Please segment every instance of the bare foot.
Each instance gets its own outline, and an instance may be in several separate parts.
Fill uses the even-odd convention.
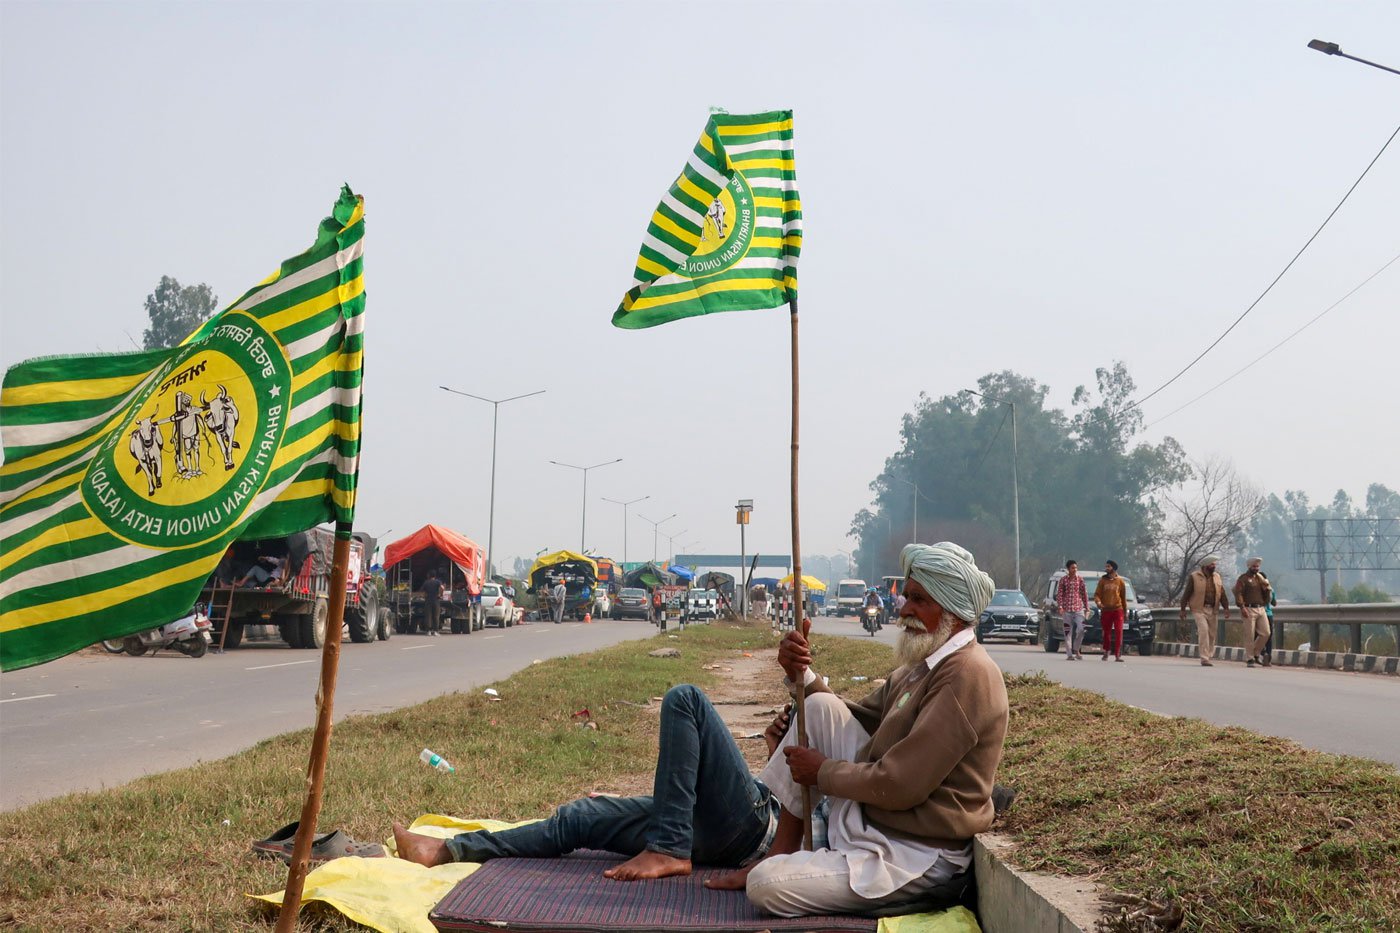
[[[616,880],[626,881],[688,875],[692,873],[692,862],[687,859],[680,859],[649,850],[638,854],[620,865],[605,871],[603,876]]]
[[[747,878],[753,866],[749,866],[728,872],[724,874],[705,881],[704,886],[711,889],[728,890],[745,890]]]
[[[393,833],[398,854],[400,858],[428,867],[445,864],[451,860],[451,854],[444,840],[415,833],[396,821],[393,825]]]

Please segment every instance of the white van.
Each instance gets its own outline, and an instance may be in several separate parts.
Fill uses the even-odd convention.
[[[864,604],[868,587],[865,581],[860,579],[843,579],[838,582],[836,594],[836,615],[840,617],[849,613],[854,616],[859,616],[861,608]]]

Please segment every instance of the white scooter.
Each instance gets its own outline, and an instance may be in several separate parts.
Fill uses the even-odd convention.
[[[126,653],[132,656],[142,656],[148,651],[155,652],[168,647],[173,647],[182,653],[194,658],[202,657],[212,643],[211,623],[203,605],[197,603],[188,614],[158,628],[138,633],[119,640],[104,640],[102,644],[105,650],[112,654]]]

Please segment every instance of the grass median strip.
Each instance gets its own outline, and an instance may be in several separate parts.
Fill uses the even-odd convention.
[[[1393,867],[1400,855],[1400,779],[1386,765],[1304,751],[1291,743],[1197,722],[1161,718],[1032,677],[1011,679],[1012,724],[1001,780],[1021,791],[1003,829],[1017,839],[1021,866],[1097,878],[1113,889],[1183,905],[1189,929],[1400,929],[1400,892]],[[391,820],[438,812],[512,820],[533,817],[590,790],[632,792],[648,783],[656,745],[655,698],[677,682],[716,686],[722,663],[776,644],[768,628],[715,625],[534,665],[494,685],[502,699],[458,692],[410,708],[347,720],[334,731],[321,828],[342,828],[363,842],[383,839]],[[309,730],[267,740],[238,755],[99,792],[69,795],[0,816],[0,927],[24,930],[268,930],[269,915],[240,895],[279,889],[286,876],[282,864],[252,857],[248,843],[296,817],[300,807]],[[816,667],[838,692],[860,695],[892,664],[889,648],[861,639],[817,638]],[[310,908],[303,929],[331,931],[359,929],[337,914]],[[783,698],[776,672],[743,686],[754,701],[776,703]],[[457,766],[455,776],[426,769],[416,760],[426,746]],[[586,707],[599,729],[578,728],[572,715]],[[658,645],[682,649],[679,659],[647,656]]]

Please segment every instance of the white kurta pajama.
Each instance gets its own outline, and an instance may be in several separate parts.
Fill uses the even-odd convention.
[[[747,893],[753,904],[775,915],[788,917],[828,913],[860,913],[915,899],[968,868],[972,861],[972,844],[960,849],[943,849],[904,835],[893,837],[866,820],[861,805],[854,800],[830,798],[826,848],[772,856],[754,865],[747,879]],[[852,762],[870,737],[840,698],[831,693],[815,693],[806,697],[808,743],[827,757]],[[790,814],[801,814],[801,786],[793,780],[782,749],[796,742],[796,728],[791,728],[759,777]],[[959,632],[923,662],[930,673],[946,657],[974,641],[974,631],[969,627]],[[813,787],[814,808],[824,796]],[[808,669],[805,680],[810,683],[816,676]]]

